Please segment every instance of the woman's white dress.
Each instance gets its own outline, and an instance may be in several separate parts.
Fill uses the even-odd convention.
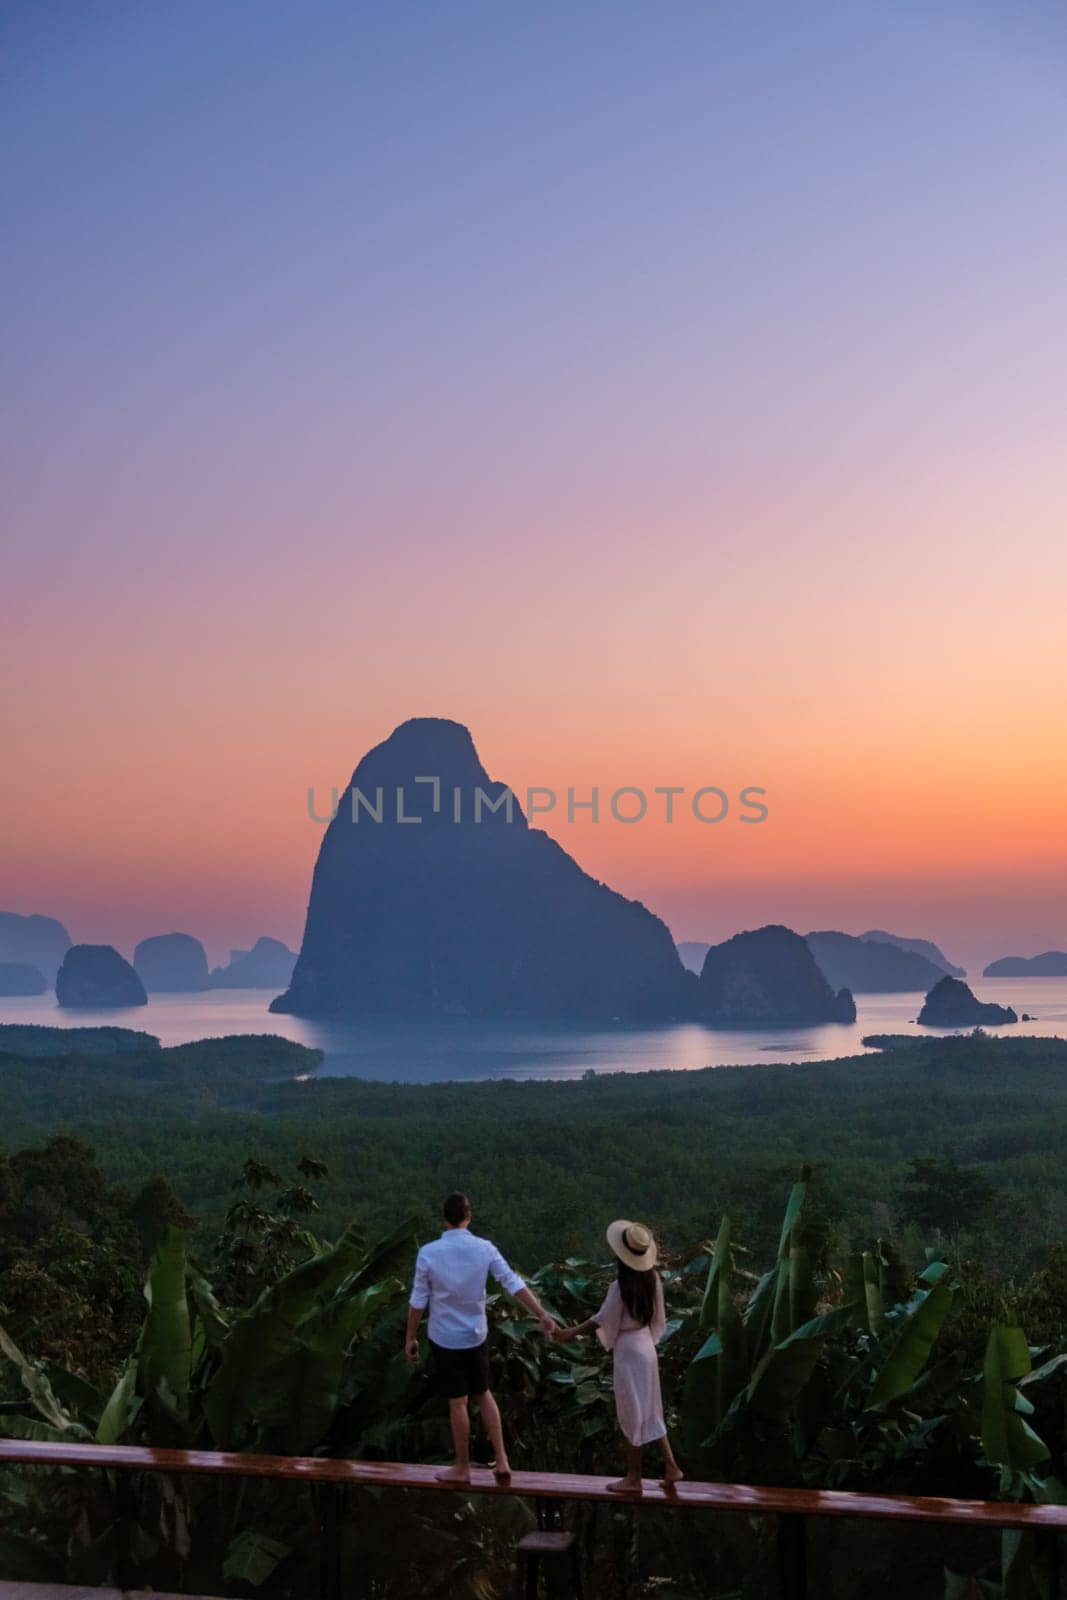
[[[655,1303],[651,1323],[645,1327],[637,1323],[626,1309],[617,1279],[611,1286],[601,1307],[594,1317],[598,1338],[605,1349],[614,1352],[614,1389],[619,1425],[626,1439],[634,1446],[642,1446],[665,1436],[657,1345],[666,1328],[662,1285],[657,1273],[655,1285]]]

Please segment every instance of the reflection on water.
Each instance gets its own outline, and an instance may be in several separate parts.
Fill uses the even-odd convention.
[[[928,1037],[933,1031],[914,1025],[922,995],[858,995],[856,1024],[827,1024],[807,1029],[715,1030],[696,1024],[641,1026],[606,1024],[481,1022],[457,1018],[321,1022],[268,1013],[271,992],[214,990],[192,995],[160,995],[141,1008],[82,1011],[57,1008],[53,997],[0,999],[0,1021],[66,1026],[118,1025],[153,1033],[166,1045],[236,1033],[272,1033],[324,1050],[326,1073],[387,1081],[428,1082],[506,1077],[569,1078],[591,1071],[687,1070],[728,1065],[759,1065],[772,1055],[786,1059],[829,1059],[862,1053],[861,1037],[871,1033],[903,1033]],[[1067,1035],[1067,979],[976,979],[974,986],[979,998],[1011,1005],[1035,1020],[991,1031],[998,1035]]]

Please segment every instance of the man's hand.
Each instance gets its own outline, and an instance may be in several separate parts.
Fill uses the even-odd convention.
[[[542,1333],[549,1339],[553,1338],[558,1330],[558,1325],[552,1316],[543,1311],[540,1317],[540,1325]]]
[[[419,1364],[420,1356],[419,1342],[417,1336],[413,1336],[406,1339],[405,1346],[405,1352],[408,1363],[413,1366]]]

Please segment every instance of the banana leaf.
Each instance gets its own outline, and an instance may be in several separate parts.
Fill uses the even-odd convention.
[[[681,1408],[683,1432],[687,1450],[694,1456],[699,1455],[703,1443],[721,1422],[735,1396],[743,1387],[748,1377],[744,1327],[732,1293],[733,1265],[729,1218],[724,1216],[714,1248],[698,1325],[711,1332],[686,1371]]]
[[[792,1411],[814,1370],[828,1335],[849,1326],[853,1320],[854,1308],[846,1304],[809,1320],[784,1340],[767,1351],[756,1366],[747,1390],[747,1402],[759,1414],[771,1420],[784,1422]]]
[[[191,1350],[191,1330],[186,1288],[186,1260],[184,1231],[168,1224],[158,1244],[149,1268],[145,1288],[148,1311],[141,1337],[136,1386],[142,1398],[153,1400],[165,1392],[168,1408],[182,1418],[188,1415]]]
[[[811,1320],[815,1314],[817,1299],[809,1242],[810,1231],[801,1220],[792,1230],[788,1250],[788,1273],[786,1281],[786,1302],[779,1319],[771,1322],[776,1339],[787,1336]],[[777,1331],[780,1319],[781,1336]]]
[[[81,1432],[74,1434],[68,1429],[61,1429],[41,1421],[38,1416],[15,1412],[6,1412],[0,1418],[0,1436],[6,1438],[55,1442],[71,1442],[72,1438],[88,1437]]]
[[[67,1438],[89,1438],[87,1430],[76,1422],[58,1400],[41,1365],[26,1357],[0,1325],[0,1354],[17,1368],[22,1385],[35,1409],[45,1424]]]
[[[846,1264],[844,1288],[844,1301],[854,1307],[853,1326],[865,1332],[875,1331],[875,1324],[880,1318],[881,1307],[877,1279],[877,1273],[871,1252],[856,1252],[850,1254]]]
[[[699,1328],[706,1330],[718,1329],[722,1304],[724,1284],[728,1296],[733,1263],[731,1245],[731,1223],[728,1215],[724,1215],[718,1233],[709,1265],[708,1274],[699,1317]]]
[[[280,1563],[291,1554],[291,1547],[259,1531],[246,1529],[231,1542],[223,1566],[223,1575],[226,1579],[259,1587],[272,1575]]]
[[[1029,1372],[1019,1383],[1020,1388],[1036,1386],[1044,1382],[1067,1364],[1067,1353],[1062,1353],[1047,1360],[1039,1367]]]
[[[949,1281],[942,1279],[930,1289],[918,1295],[907,1309],[892,1336],[891,1343],[873,1384],[866,1405],[867,1410],[883,1409],[911,1389],[926,1363],[941,1327],[951,1307],[955,1289]]]
[[[205,1344],[210,1349],[219,1350],[229,1330],[229,1323],[217,1300],[212,1286],[199,1270],[191,1266],[187,1274],[187,1294],[203,1331]]]
[[[136,1393],[137,1375],[137,1364],[131,1359],[118,1381],[99,1418],[95,1436],[97,1443],[111,1445],[120,1441],[127,1430],[140,1407],[141,1402]]]
[[[413,1253],[418,1224],[416,1218],[409,1217],[390,1233],[374,1243],[366,1253],[358,1269],[342,1282],[341,1293],[353,1295],[384,1276],[395,1276],[407,1262]]]
[[[98,1415],[106,1397],[98,1387],[85,1378],[81,1373],[70,1371],[54,1362],[43,1362],[42,1369],[59,1403],[75,1418],[88,1420]]]
[[[1002,1600],[1000,1585],[996,1582],[967,1574],[956,1573],[946,1568],[944,1572],[945,1579],[944,1600]]]
[[[1025,1419],[1033,1413],[1033,1407],[1016,1386],[1032,1370],[1029,1349],[1022,1329],[995,1324],[990,1331],[983,1367],[983,1394],[981,1424],[981,1443],[988,1462],[1014,1475],[1024,1475],[1050,1456],[1050,1451]]]
[[[757,1361],[771,1343],[778,1343],[792,1332],[797,1324],[790,1323],[789,1303],[797,1301],[797,1282],[791,1283],[790,1268],[791,1240],[802,1215],[809,1187],[810,1169],[805,1166],[797,1183],[793,1185],[786,1207],[780,1236],[776,1265],[761,1277],[750,1299],[744,1315],[750,1358]],[[799,1275],[802,1264],[798,1261],[796,1270]]]
[[[271,1444],[285,1453],[304,1454],[324,1440],[340,1404],[346,1357],[350,1346],[376,1309],[403,1294],[404,1285],[397,1279],[385,1279],[354,1294],[340,1295],[301,1325],[300,1336],[291,1352],[260,1387],[256,1421],[262,1429],[271,1431]]]
[[[249,1310],[233,1322],[223,1347],[220,1365],[205,1393],[205,1412],[216,1447],[238,1446],[247,1440],[275,1403],[279,1370],[297,1347],[301,1324],[332,1295],[343,1287],[345,1294],[354,1296],[402,1255],[410,1252],[414,1239],[414,1223],[408,1220],[365,1255],[362,1230],[351,1224],[334,1247],[298,1265],[277,1283],[263,1292]]]

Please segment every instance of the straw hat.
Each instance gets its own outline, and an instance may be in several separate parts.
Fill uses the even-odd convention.
[[[649,1270],[656,1265],[658,1252],[656,1242],[650,1230],[642,1225],[622,1218],[611,1223],[606,1232],[608,1245],[619,1260],[637,1271]]]

